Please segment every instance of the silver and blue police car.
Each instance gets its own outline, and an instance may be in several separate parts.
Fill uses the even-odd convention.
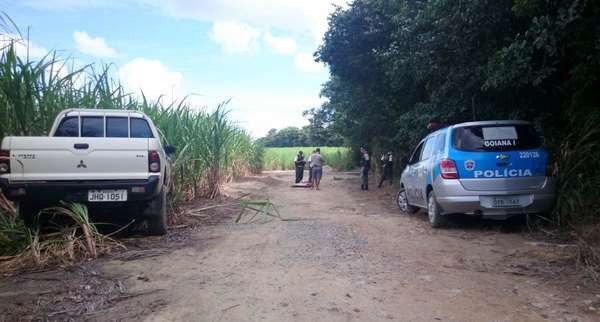
[[[447,127],[431,133],[418,144],[401,176],[401,187],[396,199],[399,208],[406,213],[415,213],[421,208],[426,209],[431,226],[436,228],[444,225],[448,215],[458,213],[476,215],[491,219],[506,219],[515,215],[541,213],[549,211],[552,207],[555,199],[555,185],[554,180],[548,170],[548,153],[542,146],[540,139],[531,123],[523,121],[483,121],[463,123]]]

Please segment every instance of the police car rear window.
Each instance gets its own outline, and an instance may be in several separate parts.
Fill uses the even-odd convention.
[[[533,127],[529,125],[518,124],[520,125],[507,125],[477,126],[461,127],[454,129],[452,139],[454,149],[466,151],[502,151],[521,150],[538,148],[541,144],[540,140]]]

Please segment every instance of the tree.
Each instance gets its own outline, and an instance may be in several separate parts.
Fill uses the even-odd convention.
[[[328,65],[331,75],[329,81],[323,85],[321,95],[328,99],[318,108],[310,111],[315,124],[324,124],[342,136],[352,146],[369,145],[376,150],[394,150],[401,159],[406,159],[415,145],[425,135],[428,119],[435,118],[450,123],[491,119],[526,119],[534,122],[554,155],[560,150],[582,145],[565,142],[567,137],[575,143],[593,137],[598,141],[597,132],[581,132],[581,124],[593,124],[600,121],[600,37],[600,2],[591,0],[550,1],[546,0],[355,0],[345,9],[337,8],[329,18],[329,25],[323,43],[315,54],[317,60]],[[584,165],[585,179],[600,178],[600,171],[593,163],[600,159],[599,148],[584,154],[571,153],[585,159],[573,164]],[[577,209],[592,208],[592,201],[585,201]]]

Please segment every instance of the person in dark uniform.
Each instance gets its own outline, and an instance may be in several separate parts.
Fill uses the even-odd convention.
[[[391,186],[393,183],[393,159],[392,152],[389,152],[381,157],[382,173],[381,179],[378,187],[381,188],[385,180],[389,180]]]
[[[303,152],[299,151],[294,161],[295,165],[296,175],[295,182],[296,184],[301,182],[303,178],[304,170],[306,161],[305,161]]]
[[[371,166],[370,159],[367,148],[361,146],[360,151],[361,155],[360,159],[360,163],[361,185],[361,190],[366,191],[368,190],[368,175]]]

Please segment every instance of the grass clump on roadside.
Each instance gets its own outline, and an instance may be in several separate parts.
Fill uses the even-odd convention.
[[[276,147],[272,148],[265,148],[265,151],[263,165],[263,169],[268,170],[291,170],[295,168],[294,159],[298,151],[304,151],[306,161],[311,153],[316,147]],[[326,164],[338,170],[350,170],[354,165],[350,149],[345,147],[321,147],[321,153],[326,162]]]
[[[0,214],[0,270],[4,273],[9,273],[29,268],[38,268],[57,264],[68,265],[86,258],[95,258],[116,248],[125,247],[118,242],[109,237],[102,234],[98,231],[96,224],[90,222],[88,211],[85,205],[74,203],[63,203],[59,206],[45,209],[39,213],[35,224],[31,227],[26,226],[21,218],[15,214],[4,213]],[[48,222],[40,229],[39,221]]]

